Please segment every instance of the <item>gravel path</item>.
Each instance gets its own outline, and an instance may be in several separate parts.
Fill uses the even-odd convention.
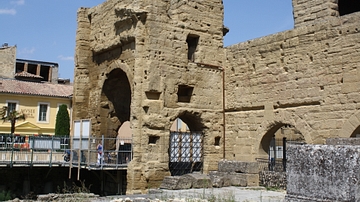
[[[239,202],[283,202],[285,197],[286,191],[268,191],[261,187],[254,188],[234,187],[224,187],[222,188],[199,189],[179,190],[165,190],[161,189],[155,190],[151,190],[149,194],[143,195],[112,196],[102,197],[92,200],[92,202],[118,202],[143,201],[140,199],[151,199],[151,201],[173,201],[182,202],[180,201],[189,202],[207,201],[216,202],[230,202],[234,201]]]

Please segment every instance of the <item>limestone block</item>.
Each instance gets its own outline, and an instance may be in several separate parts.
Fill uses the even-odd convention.
[[[259,186],[259,174],[249,174],[237,173],[228,174],[231,176],[231,185],[234,186],[239,186],[243,187],[250,186]]]
[[[166,189],[173,190],[178,189],[178,185],[180,180],[180,176],[166,176],[162,182],[160,186],[161,189]]]
[[[193,173],[185,175],[187,179],[188,177],[192,182],[192,188],[210,188],[212,187],[212,183],[210,177],[206,175],[198,173]]]
[[[360,200],[358,195],[360,188],[358,182],[360,174],[359,170],[360,146],[344,145],[305,145],[301,146],[297,145],[290,145],[287,150],[288,152],[287,175],[287,195],[292,196],[297,196],[306,197],[312,199],[313,201],[325,199],[331,201],[356,201]]]
[[[330,139],[326,139],[326,144],[329,145],[360,145],[360,138],[328,138]]]
[[[257,162],[250,162],[232,161],[221,161],[219,162],[218,171],[223,172],[227,172],[246,173],[250,173],[254,174],[259,173],[259,166]]]
[[[217,171],[211,171],[209,174],[210,180],[211,178],[212,186],[216,188],[220,188],[223,187],[224,183],[224,179],[222,175],[221,177]]]

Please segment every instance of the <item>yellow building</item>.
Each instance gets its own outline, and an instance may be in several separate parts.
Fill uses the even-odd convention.
[[[45,82],[29,81],[29,78],[33,78],[37,76],[29,73],[23,73],[21,74],[17,74],[14,76],[18,79],[8,79],[0,78],[0,107],[7,106],[9,110],[15,110],[26,115],[26,120],[18,121],[15,126],[15,134],[26,135],[54,135],[55,129],[56,116],[59,106],[63,104],[68,106],[70,118],[71,116],[71,102],[73,89],[72,85],[57,84]],[[10,134],[10,123],[1,121],[0,126],[0,134]],[[27,77],[26,81],[23,79]],[[20,78],[23,80],[17,80]]]

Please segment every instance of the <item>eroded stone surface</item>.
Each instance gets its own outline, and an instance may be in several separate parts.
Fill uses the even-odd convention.
[[[74,82],[73,119],[92,118],[92,135],[111,137],[115,136],[118,129],[124,121],[130,121],[133,134],[133,160],[128,167],[128,193],[144,193],[149,184],[159,185],[162,178],[169,175],[169,129],[176,118],[180,118],[188,124],[190,130],[203,132],[203,173],[218,170],[218,161],[223,159],[246,162],[255,162],[257,158],[268,158],[268,143],[276,130],[285,125],[291,125],[303,138],[306,143],[325,143],[326,138],[356,136],[360,122],[360,70],[358,66],[360,58],[359,12],[340,16],[335,0],[322,0],[318,2],[293,0],[295,25],[294,29],[259,38],[223,48],[223,6],[220,0],[195,1],[129,0],[119,1],[109,0],[93,8],[83,8],[78,11],[78,27],[76,40],[75,75]],[[159,137],[157,144],[149,144],[149,136]],[[191,44],[198,36],[198,43],[193,53]],[[179,88],[186,92],[179,93]],[[109,148],[113,145],[104,145]]]
[[[306,145],[302,146],[291,146],[288,148],[287,189],[288,201],[317,201],[321,200],[328,201],[359,201],[360,197],[359,193],[360,189],[359,181],[360,173],[358,168],[360,160],[360,146],[340,145]],[[298,200],[289,200],[293,198]]]

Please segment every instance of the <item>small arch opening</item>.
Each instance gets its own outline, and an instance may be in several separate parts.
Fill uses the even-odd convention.
[[[202,129],[201,125],[199,121],[200,119],[195,116],[185,112],[175,119],[171,126],[170,130],[169,155],[169,169],[172,176],[178,176],[197,171],[198,172],[202,171],[203,165],[203,136]]]

